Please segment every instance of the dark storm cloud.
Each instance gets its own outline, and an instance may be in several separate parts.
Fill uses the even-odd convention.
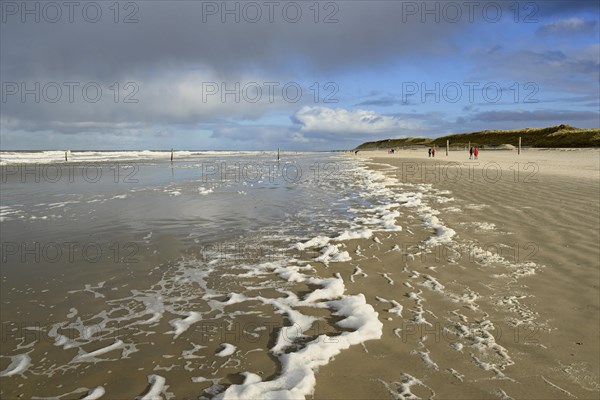
[[[134,3],[138,9],[122,9],[118,18],[122,21],[132,10],[137,23],[116,23],[108,2],[101,2],[103,16],[98,23],[85,22],[77,8],[73,24],[68,22],[66,12],[57,23],[44,22],[34,23],[30,16],[24,24],[18,15],[8,15],[1,26],[2,33],[1,66],[4,80],[38,78],[96,79],[105,82],[127,78],[150,78],[164,70],[210,69],[218,72],[228,79],[250,69],[291,74],[307,71],[335,73],[350,68],[378,65],[387,61],[405,58],[415,61],[421,56],[452,54],[461,45],[453,41],[453,34],[470,25],[466,7],[457,23],[449,23],[442,13],[441,23],[421,22],[423,8],[436,6],[443,10],[445,2],[427,2],[385,1],[343,1],[319,3],[318,23],[314,22],[314,2],[299,2],[302,16],[296,24],[285,21],[294,15],[294,8],[283,9],[288,2],[277,2],[271,21],[268,7],[260,6],[262,17],[255,23],[248,22],[248,13],[254,16],[253,11],[244,12],[245,2],[139,1]],[[597,1],[551,1],[547,2],[532,2],[538,9],[539,20],[565,12],[598,10]],[[221,22],[222,7],[235,8],[239,7],[240,21],[236,24],[234,15],[225,14],[226,23]],[[474,14],[476,24],[485,23],[480,10],[487,2],[481,1]],[[513,2],[498,1],[489,3],[502,4],[506,18],[511,18],[510,7]],[[417,6],[417,12],[409,14],[407,6],[412,4]],[[332,23],[323,23],[328,15],[332,15]]]
[[[318,71],[336,71],[342,68],[373,64],[398,57],[404,53],[441,54],[452,50],[447,38],[456,30],[460,28],[460,24],[423,24],[414,16],[402,23],[403,13],[402,2],[334,2],[336,9],[321,10],[318,18],[322,20],[333,11],[338,23],[315,23],[313,12],[308,8],[313,2],[301,2],[302,18],[296,23],[287,22],[283,15],[284,1],[274,12],[271,24],[266,7],[261,18],[256,24],[244,20],[242,11],[239,24],[235,22],[235,16],[226,16],[227,22],[222,24],[220,15],[206,15],[206,2],[178,1],[138,1],[137,23],[114,23],[112,12],[103,6],[103,17],[98,23],[88,23],[75,13],[75,23],[69,23],[65,15],[58,23],[32,22],[22,23],[18,16],[8,16],[2,27],[2,73],[8,79],[32,76],[46,76],[83,77],[103,80],[147,74],[159,69],[211,68],[225,75],[256,68],[273,71],[308,68]],[[227,2],[233,7],[239,3],[240,11],[245,3]],[[293,12],[286,8],[286,18]],[[215,2],[219,8],[222,2]]]

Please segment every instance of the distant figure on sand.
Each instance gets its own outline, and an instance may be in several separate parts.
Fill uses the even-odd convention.
[[[428,150],[429,157],[433,156],[432,155],[432,150],[430,147]]]
[[[474,160],[475,158],[477,161],[478,157],[479,151],[477,147],[476,146],[473,152],[474,156]]]
[[[469,151],[470,157],[469,155],[469,159],[472,159],[473,158],[474,148],[472,147],[470,147]]]
[[[433,149],[432,150],[432,157],[435,157],[436,152],[435,148]]]
[[[360,150],[356,150],[354,154],[357,155],[359,151]]]

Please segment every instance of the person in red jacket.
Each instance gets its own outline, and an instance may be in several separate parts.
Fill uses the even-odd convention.
[[[477,147],[476,146],[473,152],[474,156],[474,159],[478,159],[478,157],[479,151]]]
[[[432,157],[435,157],[436,151],[434,147],[432,150]]]

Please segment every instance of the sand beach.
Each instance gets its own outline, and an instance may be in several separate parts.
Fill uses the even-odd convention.
[[[438,150],[436,158],[429,158],[425,151],[359,152],[371,168],[382,169],[402,185],[432,185],[426,202],[437,210],[436,217],[455,232],[450,242],[435,244],[423,252],[419,245],[432,229],[415,228],[411,216],[403,213],[400,224],[409,228],[393,236],[377,235],[381,243],[365,241],[350,246],[361,246],[364,257],[351,262],[351,268],[336,265],[335,271],[349,275],[355,265],[368,275],[347,283],[349,292],[360,292],[373,302],[384,324],[382,339],[349,349],[320,371],[315,398],[334,398],[342,389],[344,398],[407,398],[407,392],[422,398],[562,398],[597,398],[599,391],[599,239],[600,154],[597,149],[524,150],[520,156],[514,151],[481,151],[478,160],[468,160],[468,152]]]

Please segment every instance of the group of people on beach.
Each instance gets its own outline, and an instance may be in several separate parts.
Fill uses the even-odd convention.
[[[469,155],[469,159],[473,159],[473,157],[476,161],[478,158],[479,151],[477,147],[470,147],[469,151],[470,157]]]
[[[470,147],[469,152],[469,159],[473,159],[477,160],[478,158],[479,153],[479,149],[476,147]],[[435,157],[436,153],[436,149],[434,148],[429,148],[428,150],[428,154],[430,158],[433,157]]]

